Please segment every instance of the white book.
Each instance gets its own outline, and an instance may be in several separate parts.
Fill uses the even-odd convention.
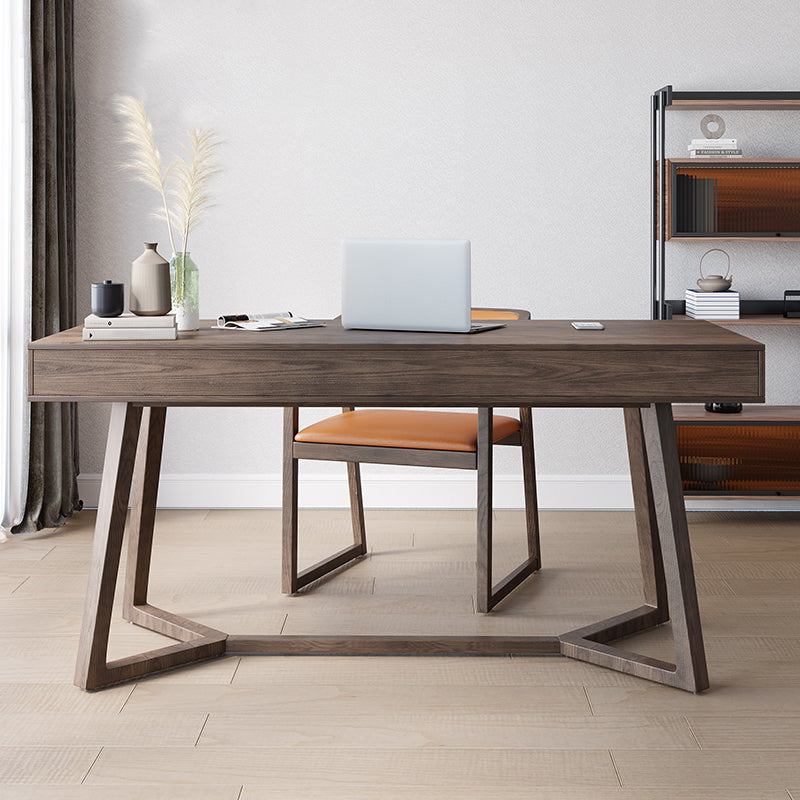
[[[687,288],[685,291],[687,297],[710,299],[712,298],[719,299],[734,299],[738,300],[739,296],[739,292],[729,290],[717,292],[710,292],[692,288]]]
[[[701,150],[738,150],[742,149],[736,144],[717,145],[713,144],[709,145],[703,144],[694,144],[686,146],[688,151]]]
[[[84,327],[91,328],[148,328],[175,327],[176,323],[174,314],[154,316],[140,316],[129,313],[114,317],[102,317],[92,314],[85,317]]]
[[[740,319],[739,313],[733,312],[728,314],[718,315],[713,315],[705,313],[695,313],[687,311],[687,317],[699,320],[736,320]]]
[[[687,149],[691,149],[699,147],[736,147],[738,140],[735,138],[717,139],[692,139]]]
[[[695,307],[696,308],[737,308],[739,304],[739,300],[727,301],[718,300],[713,302],[710,300],[706,302],[701,301],[699,302],[694,302],[691,298],[687,298],[686,305]]]
[[[731,310],[739,310],[739,305],[737,304],[724,305],[718,304],[704,305],[700,304],[696,305],[687,302],[686,307],[693,310],[713,312]]]
[[[742,148],[703,148],[699,147],[697,148],[690,148],[689,153],[693,155],[709,154],[714,155],[742,155]]]
[[[121,328],[100,328],[84,327],[82,337],[84,341],[99,341],[148,340],[172,340],[177,339],[177,327],[163,327],[145,328],[141,327]]]
[[[700,300],[698,301],[688,296],[685,303],[698,307],[735,307],[739,305],[738,299],[730,300]]]

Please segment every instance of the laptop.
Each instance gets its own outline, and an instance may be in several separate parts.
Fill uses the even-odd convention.
[[[503,323],[471,323],[470,242],[465,240],[355,239],[344,239],[343,245],[342,326],[348,329],[395,330],[463,333],[470,333],[505,327]]]

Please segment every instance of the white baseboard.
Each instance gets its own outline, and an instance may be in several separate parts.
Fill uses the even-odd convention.
[[[159,484],[158,507],[163,508],[279,508],[281,504],[281,479],[279,475],[223,474],[163,474]],[[450,475],[363,476],[364,505],[369,508],[473,508],[476,502],[475,476],[469,472]],[[629,475],[544,475],[537,479],[539,506],[543,509],[585,510],[633,509]],[[308,473],[300,477],[300,506],[306,508],[343,508],[348,504],[346,481],[342,476]],[[771,500],[686,499],[687,510],[800,510],[800,500],[778,499]],[[521,475],[500,475],[494,480],[494,508],[523,508]],[[95,508],[98,502],[101,476],[97,474],[81,474],[78,479],[79,495],[87,508]]]
[[[281,475],[223,474],[162,474],[159,484],[158,507],[166,508],[279,508],[281,504]],[[451,475],[364,476],[362,480],[365,506],[371,508],[471,508],[476,504],[475,474],[459,473]],[[632,509],[632,495],[628,477],[624,475],[540,476],[537,482],[540,507],[555,509]],[[307,473],[300,476],[300,506],[307,508],[337,508],[348,506],[347,482],[343,476]],[[501,475],[494,479],[494,508],[523,508],[522,479],[520,475]],[[97,474],[81,474],[78,479],[79,494],[86,507],[97,507],[101,476]]]

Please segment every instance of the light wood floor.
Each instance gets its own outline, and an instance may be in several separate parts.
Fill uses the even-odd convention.
[[[71,685],[95,513],[83,511],[62,531],[15,537],[0,548],[0,797],[4,800],[140,800],[254,800],[308,798],[503,798],[541,800],[800,800],[800,514],[691,513],[690,523],[712,688],[700,697],[559,657],[468,658],[231,657],[99,692],[85,693]],[[166,511],[158,513],[151,602],[232,633],[375,633],[562,632],[639,604],[636,555],[632,513],[543,513],[543,570],[489,616],[473,614],[474,520],[473,512],[366,512],[371,555],[299,597],[279,595],[280,519],[277,511]],[[307,563],[347,544],[345,512],[303,512],[301,528]],[[522,514],[500,511],[496,516],[499,543],[498,574],[515,563],[522,550]],[[111,658],[165,643],[158,635],[135,628],[118,617],[112,628]],[[643,651],[669,657],[669,630],[668,625],[630,643]]]

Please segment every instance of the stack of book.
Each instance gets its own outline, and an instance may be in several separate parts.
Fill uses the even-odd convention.
[[[138,316],[131,314],[124,314],[114,317],[101,317],[90,313],[85,319],[82,339],[86,341],[131,340],[173,340],[177,338],[177,331],[175,315],[153,316]]]
[[[730,291],[720,292],[704,292],[694,289],[685,289],[686,315],[691,318],[712,320],[721,319],[740,319],[740,302],[739,293]]]
[[[701,178],[693,175],[675,174],[675,213],[674,222],[676,234],[697,233],[713,234],[717,232],[718,218],[718,181],[714,178]]]
[[[707,158],[711,157],[730,158],[742,158],[742,152],[738,145],[737,139],[733,138],[724,139],[720,138],[718,139],[693,139],[688,146],[689,154],[691,158]]]

